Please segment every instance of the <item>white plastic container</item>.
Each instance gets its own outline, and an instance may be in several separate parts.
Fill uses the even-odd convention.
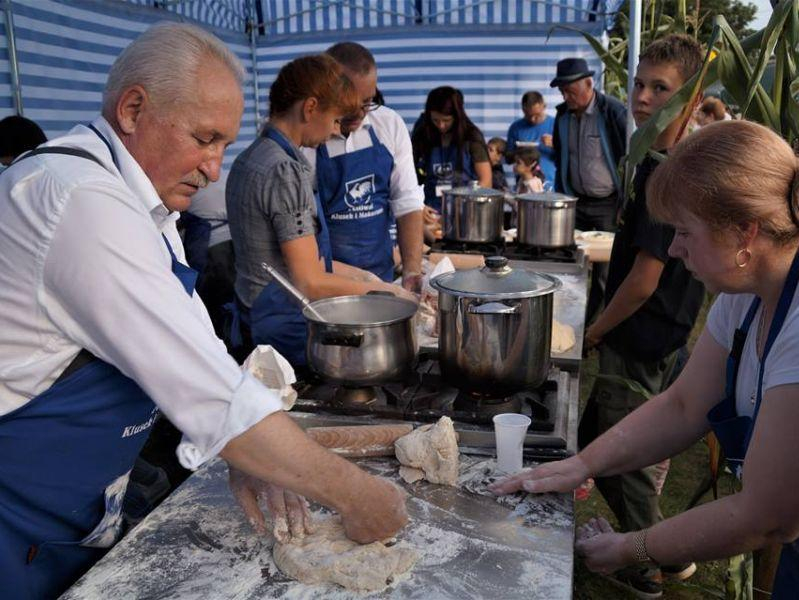
[[[493,417],[496,438],[497,460],[497,469],[508,474],[514,474],[521,470],[523,465],[523,444],[527,429],[531,423],[531,419],[525,415],[514,413],[503,413]]]

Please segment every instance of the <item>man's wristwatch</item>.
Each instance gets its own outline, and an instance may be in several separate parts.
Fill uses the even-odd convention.
[[[636,560],[639,563],[655,563],[655,561],[649,556],[646,545],[646,541],[648,530],[644,529],[633,533],[633,549]]]

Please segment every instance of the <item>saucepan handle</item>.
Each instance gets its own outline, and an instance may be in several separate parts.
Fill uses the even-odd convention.
[[[471,314],[487,314],[491,315],[502,314],[519,314],[519,305],[511,306],[507,305],[501,302],[488,302],[483,304],[477,305],[472,304],[468,306],[467,312]]]
[[[321,344],[327,346],[360,347],[363,341],[364,335],[362,332],[352,333],[347,333],[335,331],[325,331],[320,334]]]

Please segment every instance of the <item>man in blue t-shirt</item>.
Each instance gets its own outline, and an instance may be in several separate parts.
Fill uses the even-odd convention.
[[[537,142],[540,155],[540,166],[545,178],[545,184],[548,189],[554,184],[555,168],[553,142],[554,118],[545,114],[546,106],[542,95],[536,91],[528,91],[522,96],[521,105],[524,117],[513,122],[509,128],[507,136],[507,149],[511,154],[516,148],[517,142]]]

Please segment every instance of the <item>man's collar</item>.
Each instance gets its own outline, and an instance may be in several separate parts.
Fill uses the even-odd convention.
[[[335,139],[346,140],[350,136],[367,127],[372,127],[370,120],[370,113],[367,113],[361,123],[357,129],[352,131],[346,136],[340,133],[335,133],[330,137]]]
[[[594,113],[595,111],[597,95],[596,91],[594,91],[592,98],[588,106],[585,110],[583,114],[587,114],[589,115]]]
[[[153,217],[159,226],[168,219],[170,215],[168,210],[164,205],[152,183],[141,167],[125,146],[111,126],[104,117],[100,116],[93,123],[94,127],[104,136],[111,146],[117,161],[120,174],[125,183]]]

